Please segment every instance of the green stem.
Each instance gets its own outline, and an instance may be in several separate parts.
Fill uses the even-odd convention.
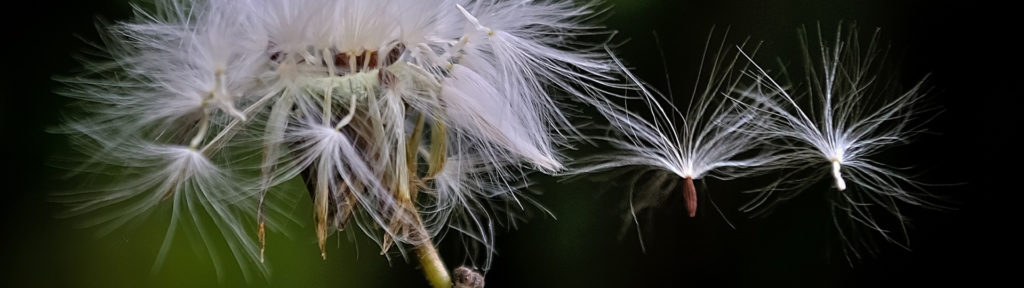
[[[425,241],[416,247],[416,254],[424,272],[425,276],[433,288],[452,288],[451,279],[448,271],[443,262],[440,258],[434,245],[428,236]]]
[[[404,198],[407,209],[413,217],[412,227],[406,227],[413,229],[410,239],[414,239],[414,242],[418,243],[415,248],[415,252],[419,261],[425,276],[433,288],[452,288],[451,277],[444,263],[441,259],[433,242],[420,217],[417,209],[408,198]]]

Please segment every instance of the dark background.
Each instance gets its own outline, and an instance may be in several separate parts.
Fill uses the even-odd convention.
[[[677,195],[665,203],[653,218],[643,219],[647,251],[642,251],[632,226],[621,232],[625,219],[623,187],[591,179],[565,183],[538,177],[545,194],[537,198],[557,215],[557,220],[539,215],[515,231],[502,231],[497,240],[498,255],[487,279],[489,287],[664,287],[697,286],[842,287],[956,285],[986,286],[1013,279],[1019,271],[1019,218],[1016,156],[1008,138],[1021,132],[1018,120],[1020,47],[1010,43],[1020,36],[1011,8],[976,2],[888,1],[613,1],[604,23],[626,42],[615,50],[639,75],[664,91],[666,68],[676,92],[688,89],[710,27],[730,27],[733,39],[746,35],[766,43],[760,54],[796,60],[798,26],[820,23],[829,30],[840,20],[856,21],[863,32],[881,26],[883,40],[892,45],[891,58],[899,67],[901,82],[908,86],[930,73],[930,103],[942,107],[942,113],[926,126],[930,132],[884,155],[885,161],[916,166],[923,182],[953,184],[928,189],[952,201],[954,210],[936,211],[903,207],[912,221],[910,251],[882,242],[877,254],[850,265],[845,261],[828,219],[824,197],[808,192],[786,203],[768,217],[751,219],[735,211],[744,196],[721,192],[711,196],[737,228],[731,228],[715,213],[705,211],[693,219],[685,217],[682,198]],[[60,207],[47,201],[47,194],[67,186],[47,164],[52,154],[69,149],[61,137],[45,133],[44,128],[57,124],[66,100],[52,94],[57,85],[50,77],[79,67],[71,57],[86,47],[81,39],[96,40],[95,19],[123,20],[131,13],[125,1],[102,1],[26,1],[9,5],[2,32],[5,65],[0,104],[6,159],[3,194],[0,286],[42,287],[255,286],[296,287],[417,287],[426,284],[416,267],[399,258],[387,263],[368,242],[333,238],[327,261],[320,260],[310,224],[296,229],[299,235],[270,234],[279,246],[267,252],[273,273],[269,279],[246,283],[233,271],[219,281],[203,251],[195,253],[187,241],[177,241],[163,269],[149,273],[164,230],[160,218],[98,238],[93,230],[74,227],[74,222],[54,217]],[[744,184],[710,180],[705,183],[710,190],[725,191]],[[446,259],[461,259],[455,250],[441,246]],[[296,215],[311,215],[309,211],[298,209]]]

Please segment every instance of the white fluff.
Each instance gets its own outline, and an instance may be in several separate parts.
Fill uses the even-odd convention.
[[[219,167],[197,151],[181,146],[151,144],[137,139],[126,139],[102,158],[102,162],[92,164],[89,169],[97,175],[92,189],[75,191],[61,196],[58,200],[76,205],[65,214],[71,216],[94,214],[85,224],[104,224],[104,233],[126,223],[139,221],[163,203],[170,204],[171,218],[163,245],[158,256],[158,266],[168,251],[174,234],[180,227],[192,227],[199,235],[197,241],[205,249],[213,252],[219,249],[228,249],[234,257],[230,262],[240,262],[242,274],[249,278],[252,266],[250,260],[258,255],[257,245],[249,239],[253,221],[245,221],[254,207],[252,191],[244,189],[244,184],[234,179],[232,173]],[[214,257],[214,265],[219,271],[231,266],[222,259]],[[83,144],[78,147],[97,145],[95,139],[76,138]],[[120,178],[110,178],[109,173],[119,173]],[[255,266],[260,271],[266,271],[264,266]],[[212,222],[215,227],[203,227]]]

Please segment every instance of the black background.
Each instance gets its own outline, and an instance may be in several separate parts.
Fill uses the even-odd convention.
[[[1010,137],[1019,135],[1020,46],[1013,43],[1020,35],[1014,9],[975,1],[942,3],[930,1],[783,1],[614,1],[603,23],[629,41],[616,48],[618,55],[655,87],[667,87],[664,71],[668,69],[675,90],[687,90],[710,27],[730,27],[732,36],[747,35],[766,42],[761,54],[793,58],[797,48],[796,28],[803,24],[833,27],[839,20],[856,21],[863,31],[881,26],[884,40],[892,45],[892,59],[900,66],[901,81],[908,86],[930,73],[931,102],[944,111],[927,126],[930,133],[885,155],[892,162],[916,166],[924,182],[954,184],[932,188],[931,192],[953,200],[954,210],[936,211],[907,208],[905,212],[912,218],[910,251],[883,242],[877,254],[851,266],[843,258],[828,224],[824,199],[808,192],[790,201],[766,218],[749,219],[730,208],[742,203],[743,196],[719,193],[712,196],[736,225],[733,230],[716,214],[706,212],[693,219],[685,217],[681,197],[670,198],[653,219],[644,219],[647,252],[642,252],[633,227],[620,234],[625,215],[618,186],[590,181],[563,183],[541,178],[545,194],[537,198],[559,218],[535,217],[515,231],[502,232],[497,240],[499,254],[488,276],[488,287],[599,287],[764,286],[843,287],[951,285],[986,286],[1013,279],[1019,271],[1018,202],[1020,191],[1015,144],[1011,146]],[[125,278],[107,275],[84,276],[76,270],[146,271],[114,263],[115,259],[142,257],[133,263],[147,263],[153,255],[117,255],[116,250],[108,259],[81,259],[80,243],[101,241],[53,216],[59,207],[46,201],[48,193],[62,185],[47,162],[51,154],[68,148],[60,137],[46,133],[43,128],[57,124],[66,100],[54,95],[52,76],[74,70],[78,65],[71,57],[86,47],[80,39],[96,40],[95,18],[124,19],[131,13],[124,1],[25,1],[9,4],[2,32],[5,67],[0,102],[5,159],[2,219],[2,286],[74,286],[111,287],[209,285],[235,286],[203,276],[157,274]],[[399,259],[391,264],[371,260],[369,269],[384,269],[375,279],[329,280],[329,287],[418,286],[424,283],[415,267]],[[251,282],[255,286],[293,286],[286,275],[276,275],[277,280]],[[728,190],[731,184],[712,180],[705,183],[709,189]],[[328,273],[341,261],[324,263],[320,271]],[[659,34],[660,45],[655,43],[652,30]],[[377,257],[371,250],[360,258]]]

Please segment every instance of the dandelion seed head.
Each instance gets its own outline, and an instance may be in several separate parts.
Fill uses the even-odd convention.
[[[205,207],[219,230],[233,240],[236,260],[246,262],[263,255],[249,235],[258,233],[259,247],[266,242],[264,221],[278,184],[303,177],[313,204],[317,235],[323,257],[326,237],[353,222],[387,253],[392,246],[417,245],[454,231],[482,247],[486,268],[491,262],[495,225],[511,222],[513,210],[493,207],[513,203],[524,209],[518,193],[528,172],[535,169],[550,173],[564,169],[559,149],[567,146],[569,135],[579,134],[566,109],[575,104],[595,104],[608,87],[619,87],[606,53],[573,38],[601,32],[585,23],[594,13],[592,6],[563,1],[433,1],[383,0],[377,1],[281,0],[163,0],[148,11],[137,7],[134,19],[110,26],[100,48],[109,58],[86,63],[91,73],[65,79],[67,96],[80,99],[85,113],[71,118],[59,130],[78,140],[78,149],[89,158],[82,167],[98,162],[114,167],[138,167],[112,177],[118,179],[139,175],[137,180],[82,197],[69,197],[79,210],[94,210],[99,202],[143,203],[110,214],[134,215],[160,205],[174,206],[176,220]],[[206,206],[160,199],[170,189],[172,195],[192,195]],[[257,225],[250,225],[237,211],[254,212]]]

